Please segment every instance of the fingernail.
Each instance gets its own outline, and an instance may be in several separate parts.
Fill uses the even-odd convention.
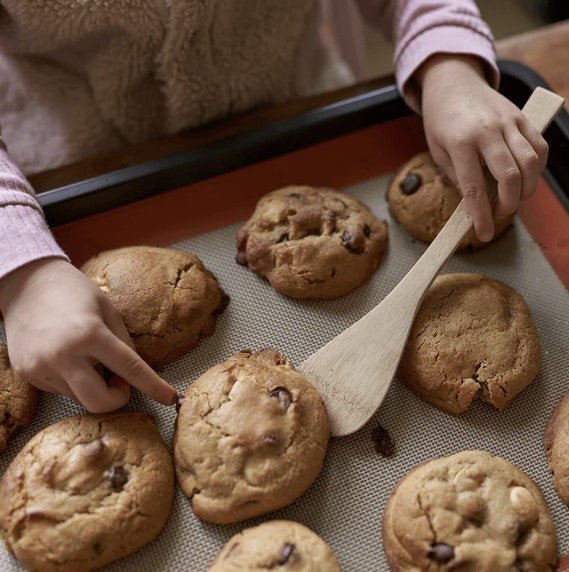
[[[484,242],[488,242],[492,239],[493,235],[492,233],[488,232],[483,232],[479,234],[479,237],[480,241]]]

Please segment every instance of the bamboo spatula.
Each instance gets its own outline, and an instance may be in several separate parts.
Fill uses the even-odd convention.
[[[358,321],[307,359],[299,369],[318,390],[325,404],[330,421],[332,436],[345,436],[358,430],[370,419],[382,402],[394,377],[416,314],[429,287],[441,268],[473,226],[463,199],[439,234],[404,278],[381,303]],[[563,98],[542,88],[537,88],[526,103],[522,111],[535,128],[543,133],[563,104]],[[496,196],[496,182],[487,178],[489,196]]]

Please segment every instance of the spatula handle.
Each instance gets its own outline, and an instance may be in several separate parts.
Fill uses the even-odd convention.
[[[454,252],[468,232],[472,229],[473,223],[464,200],[462,200],[443,228],[420,259],[401,283],[408,280],[416,283],[419,292],[424,286],[426,280],[432,281],[446,261]],[[538,86],[534,91],[521,111],[533,126],[542,134],[547,128],[564,103],[564,98]],[[494,198],[497,193],[497,182],[488,175],[486,179],[487,191],[490,197]]]

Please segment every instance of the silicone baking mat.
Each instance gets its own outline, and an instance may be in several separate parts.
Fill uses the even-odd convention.
[[[169,521],[159,538],[136,554],[107,568],[116,571],[204,571],[228,537],[245,527],[274,518],[294,519],[312,528],[331,545],[346,572],[388,571],[381,543],[381,521],[386,500],[397,481],[412,468],[427,459],[447,455],[466,449],[484,449],[507,458],[531,476],[541,486],[556,524],[561,554],[569,551],[569,510],[554,492],[541,443],[542,433],[547,417],[560,397],[569,389],[569,346],[568,342],[569,300],[567,291],[519,219],[497,242],[477,252],[454,255],[444,272],[481,272],[514,286],[528,302],[541,337],[543,362],[538,379],[502,413],[482,403],[457,419],[422,402],[396,381],[375,417],[354,436],[331,440],[323,473],[313,485],[295,504],[267,516],[232,526],[219,526],[203,523],[193,516],[190,503],[178,488]],[[334,301],[293,301],[279,295],[253,273],[235,263],[234,238],[238,224],[181,241],[174,246],[197,253],[231,296],[231,303],[219,321],[214,335],[166,370],[163,376],[181,391],[203,371],[241,349],[275,347],[297,364],[372,308],[396,285],[425,249],[390,219],[383,196],[388,177],[383,176],[344,189],[369,205],[377,216],[389,220],[390,243],[386,259],[369,282],[352,294]],[[26,441],[39,430],[60,418],[80,412],[80,408],[59,397],[44,395],[33,425],[17,434],[0,461],[2,473]],[[161,407],[136,394],[129,407],[154,413],[164,440],[170,445],[175,421],[175,409]],[[396,456],[387,460],[374,451],[370,430],[380,423],[389,430],[396,444]],[[0,571],[20,570],[16,561],[3,550],[0,554]]]

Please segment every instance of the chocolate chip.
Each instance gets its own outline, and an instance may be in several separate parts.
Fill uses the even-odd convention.
[[[371,430],[371,436],[376,450],[381,456],[386,457],[392,457],[395,452],[395,444],[389,433],[385,428],[380,425]]]
[[[335,276],[337,272],[336,268],[332,268],[331,271],[330,276],[331,278],[335,277]]]
[[[369,238],[371,230],[369,225],[367,224],[365,224],[363,231],[366,238]]]
[[[177,398],[175,406],[175,407],[178,414],[184,402],[184,396],[180,395]]]
[[[290,393],[286,388],[282,387],[278,387],[269,392],[269,396],[276,399],[286,412],[290,406],[292,402],[292,397]]]
[[[360,254],[364,252],[364,249],[354,246],[353,242],[353,236],[351,232],[345,230],[340,237],[342,244],[346,249],[355,254]]]
[[[453,559],[455,555],[453,547],[447,544],[443,543],[432,543],[429,551],[427,555],[430,559],[440,563],[444,563],[448,562]]]
[[[125,484],[129,481],[129,475],[125,468],[119,465],[114,465],[107,471],[107,476],[110,480],[111,486],[114,491],[119,492],[123,489]]]
[[[526,542],[531,532],[532,528],[530,524],[526,522],[518,521],[517,526],[518,529],[517,532],[516,546],[520,546]]]
[[[228,305],[230,301],[230,297],[223,290],[222,292],[222,297],[219,306],[212,312],[214,316],[218,316],[222,314],[224,312]],[[181,328],[180,331],[182,331]]]
[[[290,543],[285,543],[281,549],[281,553],[277,562],[277,566],[284,566],[289,561],[293,554],[295,550],[295,545]]]
[[[290,193],[288,196],[295,199],[300,199],[303,197],[298,193]]]
[[[236,256],[236,261],[238,264],[246,266],[248,262],[247,259],[246,253],[241,251],[239,251]]]
[[[415,173],[409,172],[400,183],[399,186],[401,190],[404,194],[409,195],[414,193],[418,190],[422,183],[421,176]]]
[[[282,233],[277,240],[277,243],[280,243],[285,242],[289,240],[289,234],[285,232],[286,233]]]
[[[95,542],[93,545],[93,551],[94,551],[96,555],[101,555],[103,551],[103,548],[100,542]]]

